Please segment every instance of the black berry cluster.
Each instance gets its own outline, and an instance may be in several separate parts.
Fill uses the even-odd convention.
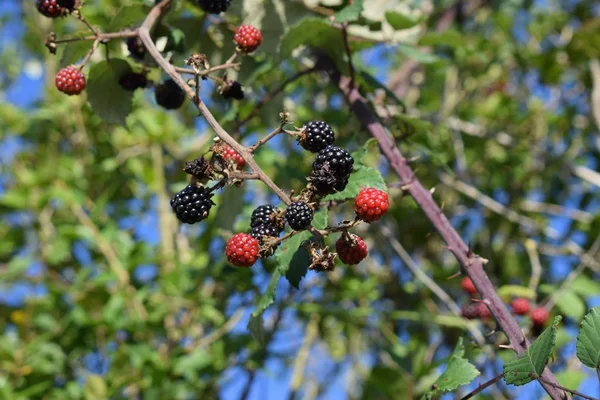
[[[226,11],[230,7],[231,0],[197,0],[197,3],[202,10],[208,13],[214,14],[218,14]]]
[[[213,194],[207,189],[203,187],[198,187],[194,185],[189,185],[179,192],[171,199],[170,204],[178,219],[183,223],[192,224],[202,221],[209,216],[210,210],[214,204],[211,199]]]
[[[251,217],[251,236],[258,240],[261,244],[264,236],[269,237],[278,237],[282,230],[283,226],[276,220],[277,216],[277,209],[271,205],[261,205],[254,210]]]
[[[177,109],[182,106],[185,99],[185,92],[171,79],[169,79],[155,87],[155,98],[157,103],[164,108],[170,110]]]
[[[294,230],[298,231],[307,229],[311,224],[313,218],[314,212],[312,208],[304,201],[298,201],[289,205],[287,209],[285,214],[285,218],[290,227]]]
[[[344,190],[348,183],[349,177],[353,170],[354,160],[348,151],[337,146],[333,145],[328,145],[319,152],[316,159],[313,164],[312,169],[312,173],[309,179],[312,183],[317,193],[322,196]]]
[[[335,140],[335,136],[333,130],[330,125],[323,121],[311,121],[302,130],[298,142],[303,148],[316,154],[329,145],[333,144]]]

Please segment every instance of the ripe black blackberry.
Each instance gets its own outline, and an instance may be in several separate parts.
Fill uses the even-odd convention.
[[[314,171],[309,178],[309,180],[316,191],[318,195],[323,196],[334,193],[342,191],[346,188],[349,180],[349,176],[337,177],[329,170],[328,166],[324,166],[321,170]]]
[[[235,81],[229,81],[227,86],[222,89],[222,94],[224,98],[228,99],[243,100],[244,98],[244,94],[242,86],[239,82]]]
[[[227,11],[228,7],[230,6],[231,0],[197,0],[197,3],[202,10],[208,13],[215,14],[219,14],[219,13]]]
[[[323,121],[312,121],[304,126],[299,136],[298,143],[305,149],[316,154],[329,145],[333,144],[335,140],[335,135],[330,125]]]
[[[171,206],[177,217],[182,223],[193,224],[202,220],[208,217],[211,208],[214,204],[211,199],[212,195],[206,188],[193,185],[188,185],[181,191],[175,194],[175,195],[170,202]]]
[[[65,8],[71,11],[75,8],[76,4],[76,0],[57,0],[57,3],[60,7]]]
[[[158,104],[163,107],[170,110],[179,108],[183,103],[185,99],[185,92],[171,79],[169,79],[155,87],[155,98]]]
[[[119,84],[126,90],[133,91],[139,88],[144,88],[148,85],[148,81],[146,73],[138,73],[130,71],[124,73],[119,80]]]
[[[311,224],[314,214],[312,209],[307,203],[302,201],[291,203],[288,207],[285,214],[285,218],[289,225],[292,229],[298,231],[307,229]]]
[[[263,236],[272,237],[278,237],[280,232],[274,225],[268,223],[254,226],[251,231],[251,236],[258,240],[262,245],[262,240]]]
[[[334,145],[328,145],[319,152],[313,164],[313,172],[322,171],[325,169],[330,173],[337,178],[341,178],[348,177],[353,170],[354,159],[352,157],[346,150]]]
[[[146,53],[146,49],[139,37],[135,36],[136,37],[131,37],[127,39],[126,43],[128,51],[129,51],[131,56],[136,59],[141,60],[143,59]]]
[[[273,225],[273,221],[271,218],[272,214],[274,213],[276,209],[273,205],[261,205],[254,210],[251,216],[251,224],[250,224],[252,228],[262,225],[267,224]]]

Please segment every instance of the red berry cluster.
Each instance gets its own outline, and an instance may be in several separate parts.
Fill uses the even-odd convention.
[[[80,70],[73,66],[69,66],[60,70],[56,75],[55,80],[55,84],[58,90],[68,95],[77,95],[81,93],[86,87],[86,81],[85,77]]]
[[[236,30],[234,36],[234,40],[238,46],[241,51],[245,53],[252,53],[259,47],[262,42],[262,35],[259,29],[249,25],[240,25]]]
[[[362,238],[354,234],[345,233],[336,241],[336,250],[342,262],[348,265],[354,265],[360,263],[368,254],[368,250],[366,245]]]
[[[389,205],[388,196],[386,192],[372,188],[368,188],[362,190],[356,198],[355,201],[355,211],[358,218],[369,223],[380,219],[388,211]]]
[[[76,5],[76,0],[37,0],[36,5],[39,12],[43,15],[50,18],[55,18],[66,15],[73,11]]]
[[[238,169],[242,169],[245,165],[245,161],[238,152],[236,152],[233,148],[228,145],[224,145],[223,148],[221,155],[224,159],[228,161],[231,160],[231,161],[237,168]]]
[[[511,305],[514,314],[520,316],[525,316],[529,314],[533,325],[539,328],[544,326],[547,322],[549,318],[549,311],[540,305],[532,310],[529,300],[519,297],[512,300]],[[485,318],[490,316],[488,307],[479,301],[462,307],[462,316],[468,319]],[[460,285],[463,291],[473,297],[478,293],[477,289],[469,277],[464,277],[461,281]]]
[[[237,233],[227,241],[225,252],[228,261],[232,264],[239,267],[249,267],[253,265],[259,257],[260,246],[258,240],[246,233]]]

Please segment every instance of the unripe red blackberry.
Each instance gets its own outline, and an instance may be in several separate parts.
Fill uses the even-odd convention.
[[[77,95],[81,93],[86,87],[86,81],[85,77],[81,71],[77,68],[73,66],[69,66],[62,69],[56,74],[55,79],[55,84],[58,90],[68,95]]]
[[[464,291],[469,294],[472,295],[476,294],[478,292],[475,286],[472,281],[469,277],[464,277],[461,281],[460,285],[463,290]]]
[[[530,304],[528,300],[524,298],[515,298],[511,303],[512,308],[514,313],[517,315],[526,315],[529,313],[530,309]]]
[[[230,6],[231,0],[197,0],[197,3],[202,10],[208,13],[215,14],[219,14],[219,13],[227,11],[228,7]]]
[[[139,88],[144,88],[148,85],[148,81],[146,73],[139,73],[128,71],[122,75],[119,81],[120,86],[129,91],[133,91]]]
[[[291,203],[288,207],[285,214],[285,218],[289,225],[292,229],[298,231],[307,229],[311,224],[314,214],[313,210],[307,203],[302,201]]]
[[[330,125],[323,121],[312,121],[305,125],[299,135],[298,142],[304,149],[314,153],[318,153],[326,147],[333,144],[335,140],[335,135]]]
[[[366,245],[362,238],[354,234],[343,234],[336,242],[336,250],[342,262],[347,265],[354,265],[360,263],[368,254],[368,250]]]
[[[229,99],[241,100],[244,99],[244,94],[242,86],[239,82],[235,81],[229,81],[226,87],[223,88],[221,92],[224,98]]]
[[[254,51],[259,47],[262,42],[262,35],[259,29],[249,25],[240,25],[236,30],[234,36],[234,40],[238,46],[240,50],[246,53],[250,53]]]
[[[131,56],[136,59],[141,60],[145,57],[146,49],[143,43],[139,37],[137,36],[128,38],[126,42],[127,48]]]
[[[486,319],[491,317],[491,312],[486,304],[482,302],[478,302],[477,305],[478,314],[480,319]]]
[[[355,212],[358,218],[366,222],[372,222],[378,220],[387,213],[389,206],[389,202],[387,193],[374,188],[367,188],[362,190],[355,199]]]
[[[223,153],[222,151],[221,156],[226,160],[231,160],[237,167],[239,169],[243,168],[245,164],[245,161],[238,152],[228,145],[223,146]]]
[[[260,246],[258,240],[254,238],[250,235],[245,233],[238,233],[231,237],[227,242],[225,252],[228,261],[235,266],[242,267],[249,267],[253,265],[259,257]]]
[[[549,316],[549,312],[546,308],[542,307],[537,307],[531,311],[530,317],[533,324],[537,326],[543,326],[547,323]]]
[[[177,109],[182,106],[186,96],[184,91],[171,79],[169,79],[155,87],[155,97],[157,104],[168,110]]]
[[[209,190],[203,187],[198,187],[194,185],[189,185],[179,192],[171,199],[170,204],[178,219],[183,223],[192,224],[201,221],[209,216],[210,210],[214,204],[211,199],[213,195]]]

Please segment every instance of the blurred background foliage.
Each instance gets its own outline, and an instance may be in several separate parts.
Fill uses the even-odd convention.
[[[34,1],[3,1],[0,19],[0,397],[4,399],[196,399],[312,399],[317,398],[382,399],[415,398],[429,390],[459,339],[464,336],[468,357],[483,375],[470,386],[500,373],[502,363],[514,356],[498,349],[502,333],[487,335],[483,346],[472,335],[493,332],[493,322],[467,322],[458,315],[456,305],[439,299],[411,270],[419,268],[460,306],[470,301],[451,277],[460,267],[412,200],[403,194],[376,146],[369,146],[363,162],[380,170],[389,186],[393,207],[383,223],[361,228],[371,256],[357,267],[341,266],[329,274],[308,272],[296,290],[285,278],[266,288],[277,263],[269,258],[247,270],[228,266],[223,254],[224,241],[234,232],[247,230],[250,212],[258,205],[276,200],[263,184],[252,182],[220,192],[209,219],[194,226],[180,226],[168,206],[169,197],[187,183],[182,163],[206,152],[215,136],[188,101],[181,110],[168,112],[156,106],[151,89],[127,93],[106,76],[101,90],[67,98],[53,88],[56,70],[79,60],[91,46],[87,40],[60,46],[57,55],[50,55],[43,42],[51,30],[60,38],[89,33],[75,17],[50,21],[36,12]],[[574,358],[574,333],[587,308],[599,304],[598,219],[600,92],[600,3],[589,0],[494,1],[472,0],[369,0],[362,11],[343,0],[234,0],[229,12],[209,17],[190,2],[178,0],[154,34],[173,64],[180,65],[190,53],[205,52],[211,65],[223,63],[234,51],[232,28],[244,22],[260,27],[265,40],[255,55],[243,58],[241,71],[229,75],[242,83],[247,97],[238,103],[223,99],[208,80],[202,84],[201,95],[222,125],[248,146],[278,125],[280,111],[286,109],[297,126],[319,118],[333,125],[340,143],[351,151],[362,149],[368,137],[324,72],[297,73],[314,67],[314,53],[306,45],[325,51],[345,73],[349,71],[341,34],[329,20],[348,21],[353,64],[362,91],[406,155],[415,158],[412,165],[465,240],[487,260],[486,270],[507,304],[516,294],[552,306],[552,314],[564,315],[553,367],[563,385],[598,396],[597,379]],[[313,159],[296,144],[286,138],[275,140],[255,155],[258,163],[284,190],[301,190]],[[136,0],[87,0],[82,13],[105,33],[138,26],[155,2]],[[143,66],[129,57],[121,39],[100,47],[85,71],[102,63],[107,54],[139,71]],[[542,398],[537,383],[518,390],[501,383],[483,392],[479,398]],[[246,326],[264,292],[275,301],[265,312],[262,344]],[[351,209],[344,203],[329,210],[330,223],[352,216]],[[164,78],[148,59],[152,81]],[[526,317],[519,321],[527,333],[530,324]],[[574,283],[562,287],[569,273]],[[283,91],[273,92],[288,79]]]

